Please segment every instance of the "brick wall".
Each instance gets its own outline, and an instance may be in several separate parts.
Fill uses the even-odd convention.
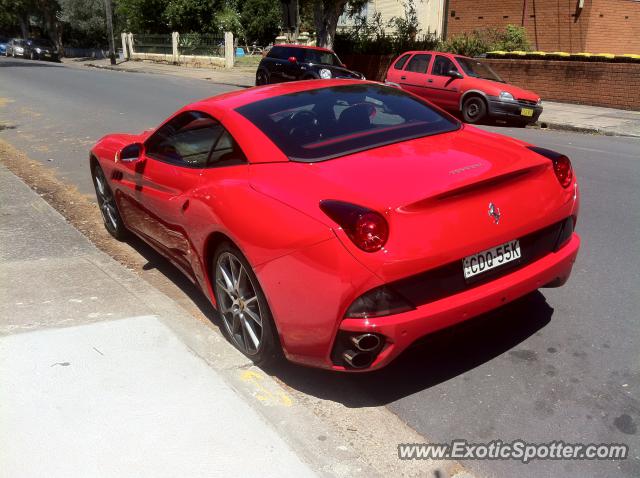
[[[486,61],[506,82],[534,91],[545,100],[600,106],[633,110],[640,110],[640,64],[561,61],[487,59]]]
[[[505,0],[501,1],[449,0],[447,37],[479,29],[493,27],[502,27],[508,24],[524,25],[530,41],[535,50],[552,51],[607,53],[621,54],[628,53],[640,53],[640,2],[636,0],[585,0],[583,9],[577,10],[577,0]]]

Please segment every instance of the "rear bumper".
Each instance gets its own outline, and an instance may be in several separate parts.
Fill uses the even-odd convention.
[[[543,107],[538,105],[527,105],[514,101],[503,101],[493,97],[488,97],[488,113],[490,117],[497,119],[524,121],[530,123],[535,123],[543,111]],[[526,116],[522,115],[522,109],[528,109],[533,110],[532,116]]]
[[[340,331],[374,333],[384,336],[386,343],[382,350],[370,366],[363,370],[368,371],[383,367],[396,357],[416,340],[435,331],[448,327],[499,307],[551,283],[562,283],[569,277],[580,246],[579,236],[574,232],[569,241],[556,252],[552,252],[534,262],[513,272],[478,286],[419,307],[406,313],[372,319],[344,319],[339,326]],[[345,370],[344,367],[332,364],[334,370]]]

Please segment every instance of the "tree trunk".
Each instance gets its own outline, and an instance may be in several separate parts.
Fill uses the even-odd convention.
[[[344,11],[348,0],[315,0],[314,18],[316,30],[316,42],[317,46],[331,49],[333,48],[337,25],[338,20]]]
[[[57,3],[44,0],[39,1],[43,15],[44,25],[46,32],[55,45],[61,57],[62,57],[64,52],[62,42],[62,32],[56,16],[57,12]]]
[[[29,29],[28,16],[25,12],[25,14],[21,14],[19,15],[19,19],[22,36],[22,38],[28,38],[32,35],[29,34]]]

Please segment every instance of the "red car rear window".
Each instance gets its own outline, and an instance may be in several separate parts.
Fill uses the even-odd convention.
[[[321,88],[278,96],[239,107],[236,111],[252,122],[284,152],[293,161],[312,162],[321,161],[389,144],[455,130],[460,127],[460,123],[453,118],[438,111],[419,99],[396,88],[364,83]]]

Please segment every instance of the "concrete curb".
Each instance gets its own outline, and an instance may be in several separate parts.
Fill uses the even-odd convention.
[[[622,132],[607,130],[602,128],[590,127],[583,127],[562,123],[548,122],[550,121],[542,121],[544,122],[539,122],[532,126],[533,128],[575,132],[587,134],[596,134],[608,136],[638,137],[640,137],[640,134]]]
[[[148,71],[136,70],[121,68],[116,67],[118,66],[106,66],[91,64],[84,64],[85,67],[94,68],[102,70],[108,70],[129,73],[135,73],[158,74],[162,75],[175,76],[184,78],[193,79],[204,81],[209,81],[217,84],[242,88],[249,88],[255,85],[249,85],[238,83],[231,82],[217,81],[212,79],[196,78],[192,77],[184,76],[170,72]]]

